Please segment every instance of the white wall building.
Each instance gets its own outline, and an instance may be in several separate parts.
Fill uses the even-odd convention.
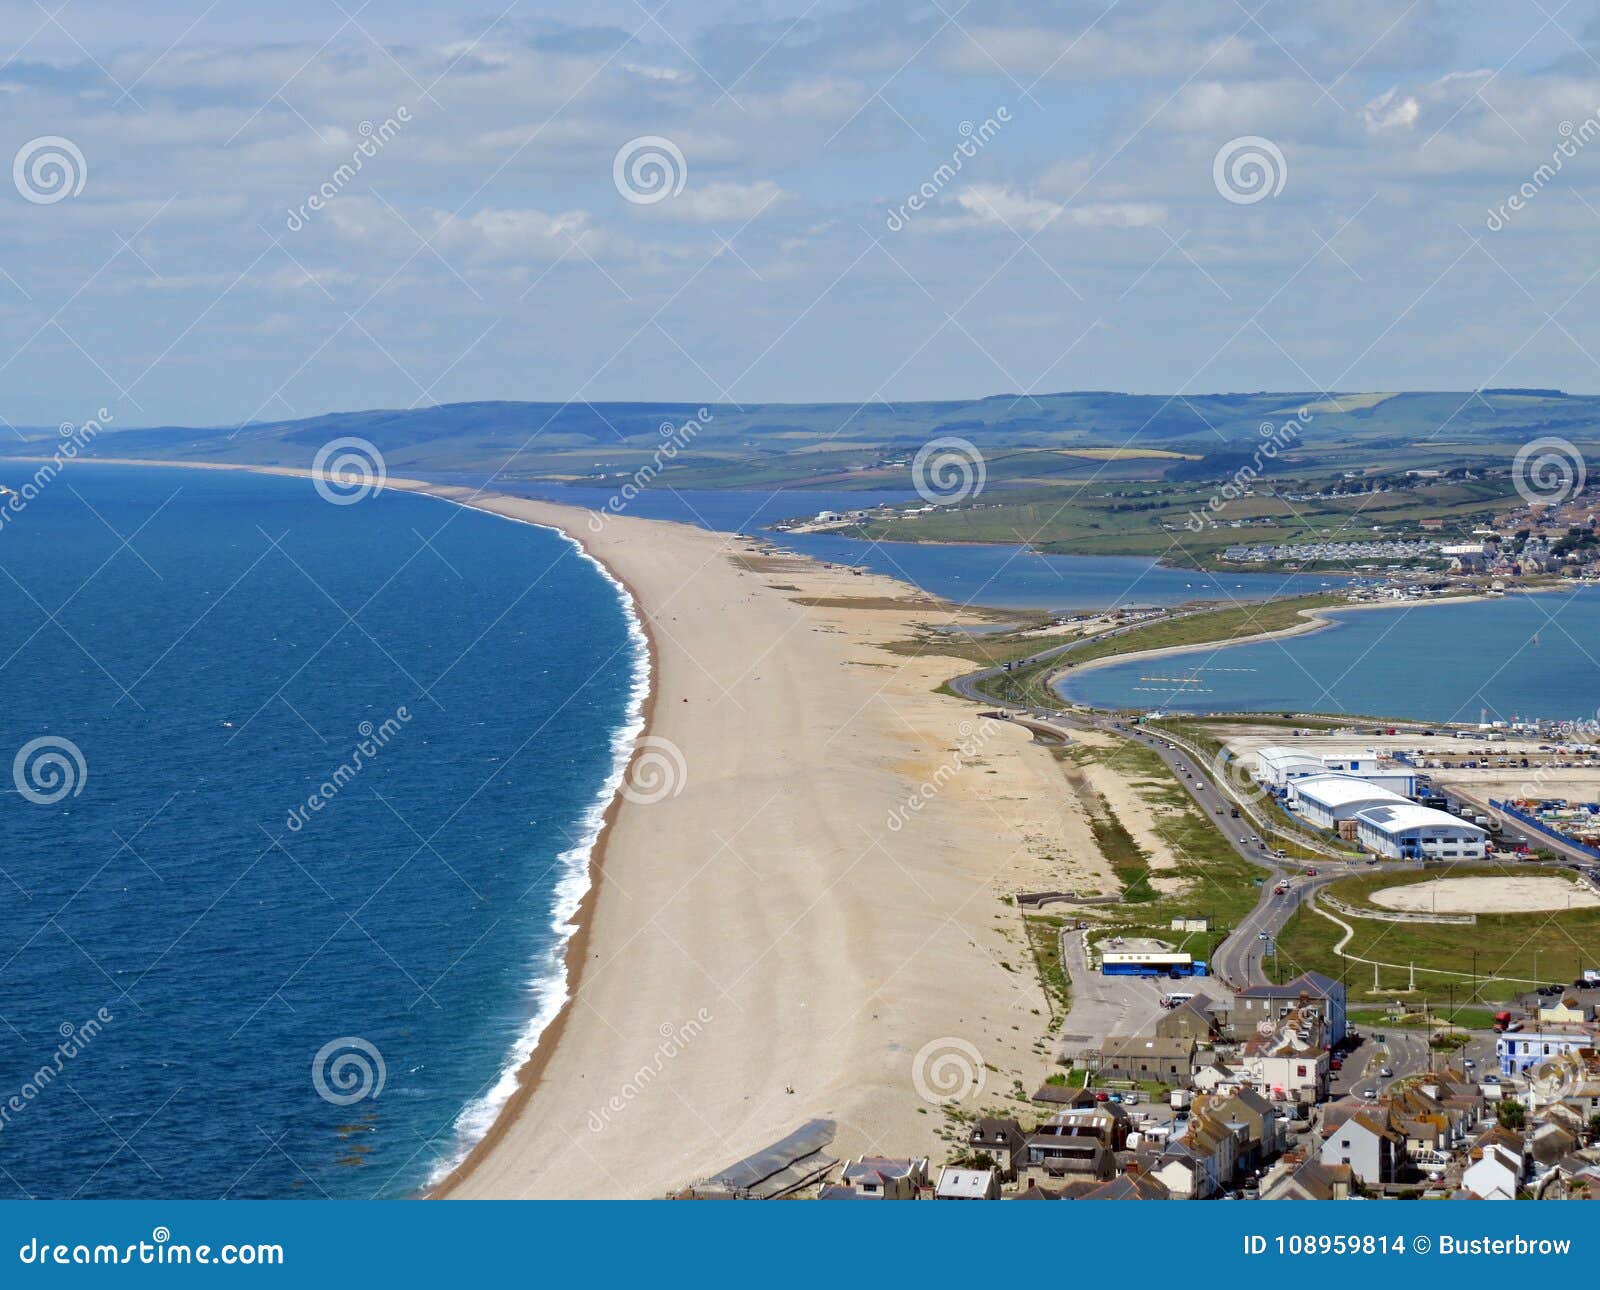
[[[1377,753],[1370,749],[1359,751],[1318,751],[1314,745],[1309,747],[1266,746],[1256,750],[1255,778],[1260,783],[1281,791],[1294,781],[1308,776],[1339,774],[1355,777],[1407,797],[1415,793],[1415,773],[1407,767],[1399,765],[1382,766]]]
[[[1483,859],[1486,853],[1488,831],[1446,812],[1409,803],[1370,806],[1355,813],[1358,843],[1365,849],[1379,855],[1399,859]]]
[[[1287,800],[1290,807],[1315,827],[1334,830],[1340,821],[1351,818],[1366,808],[1383,805],[1408,805],[1407,799],[1399,793],[1346,774],[1319,774],[1292,779],[1287,788]]]

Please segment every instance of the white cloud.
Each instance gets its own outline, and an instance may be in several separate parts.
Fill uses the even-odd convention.
[[[697,184],[691,179],[685,191],[653,208],[665,216],[701,222],[743,222],[768,212],[783,202],[789,195],[775,183],[765,180],[748,183],[721,181]]]
[[[1421,105],[1415,96],[1402,96],[1397,89],[1392,88],[1363,106],[1363,115],[1367,128],[1374,132],[1396,129],[1413,129],[1421,116]]]
[[[1154,226],[1166,221],[1166,211],[1157,204],[1137,202],[1063,204],[1021,193],[1005,186],[982,184],[969,186],[956,194],[956,202],[977,223],[1035,232],[1050,226],[1086,228],[1121,228]]]

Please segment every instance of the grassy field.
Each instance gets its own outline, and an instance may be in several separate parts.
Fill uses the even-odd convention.
[[[1404,966],[1379,969],[1380,986],[1374,991],[1371,966],[1346,962],[1332,951],[1344,933],[1329,919],[1303,908],[1295,914],[1278,939],[1280,970],[1285,977],[1310,968],[1337,977],[1346,972],[1352,999],[1388,999],[1404,994],[1410,976],[1404,965],[1416,964],[1418,992],[1438,1001],[1452,984],[1462,1002],[1471,995],[1475,975],[1480,997],[1487,1001],[1504,998],[1531,985],[1573,981],[1583,969],[1600,966],[1600,909],[1511,914],[1480,914],[1475,925],[1393,923],[1361,919],[1342,919],[1356,930],[1346,950],[1351,955]],[[1379,872],[1331,883],[1327,890],[1349,903],[1360,905],[1373,890],[1430,879],[1438,874]],[[1451,869],[1449,875],[1562,872],[1528,864],[1511,869],[1495,867]],[[1439,975],[1423,969],[1436,969],[1456,976]]]
[[[1215,479],[1174,477],[1140,482],[1103,478],[1105,470],[1153,464],[1151,457],[1078,462],[1079,467],[1093,464],[1100,477],[1077,484],[1064,477],[1053,480],[1017,475],[1008,488],[992,487],[973,500],[928,511],[875,516],[855,530],[860,536],[887,541],[1023,544],[1053,554],[1150,556],[1174,566],[1228,571],[1261,567],[1227,562],[1222,553],[1230,546],[1422,537],[1421,520],[1442,520],[1444,528],[1431,536],[1461,536],[1518,500],[1508,477],[1456,478],[1420,483],[1399,473],[1383,477],[1393,491],[1330,496],[1338,476],[1282,480],[1251,495],[1231,497],[1219,513],[1211,508],[1219,496]],[[996,469],[1017,466],[1018,457],[989,462],[991,482]],[[1115,450],[1061,450],[1052,454],[1055,461],[1086,452]],[[1037,472],[1040,458],[1030,455],[1027,470]],[[1185,470],[1203,471],[1204,464],[1181,463]]]
[[[1170,938],[1170,918],[1181,915],[1204,915],[1212,919],[1212,933],[1189,948],[1204,958],[1214,943],[1255,905],[1261,891],[1253,881],[1265,872],[1239,856],[1223,835],[1219,823],[1197,805],[1152,749],[1128,741],[1108,749],[1073,747],[1069,755],[1080,764],[1093,761],[1104,764],[1126,778],[1143,799],[1158,810],[1155,830],[1176,860],[1175,868],[1160,871],[1160,876],[1184,880],[1181,894],[1161,895],[1146,905],[1121,911],[1127,920],[1122,926],[1135,933]]]
[[[1070,981],[1061,957],[1060,938],[1067,921],[1063,917],[1047,914],[1024,914],[1023,922],[1037,972],[1051,1009],[1051,1030],[1066,1016],[1070,1006]]]
[[[1091,661],[1147,650],[1211,643],[1221,644],[1305,623],[1304,611],[1345,604],[1342,595],[1311,595],[1177,616],[1101,640],[1092,641],[1068,653],[1059,663],[1064,671]]]

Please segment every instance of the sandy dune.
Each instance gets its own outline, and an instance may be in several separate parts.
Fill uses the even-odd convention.
[[[1530,875],[1510,875],[1445,878],[1384,889],[1371,893],[1369,900],[1381,908],[1409,912],[1468,913],[1489,914],[1549,911],[1600,906],[1600,897],[1590,887],[1561,877]]]

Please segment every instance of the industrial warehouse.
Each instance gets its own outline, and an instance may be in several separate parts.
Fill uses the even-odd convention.
[[[1316,828],[1333,831],[1376,856],[1402,860],[1433,859],[1484,859],[1488,849],[1487,829],[1445,811],[1415,802],[1417,778],[1412,768],[1382,759],[1376,751],[1331,753],[1271,746],[1256,751],[1256,777],[1285,808]]]

